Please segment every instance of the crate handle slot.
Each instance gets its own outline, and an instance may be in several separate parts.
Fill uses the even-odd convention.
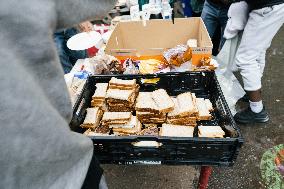
[[[132,143],[133,146],[138,147],[149,147],[154,148],[152,147],[157,148],[158,148],[164,144],[160,143],[159,143],[155,141],[138,141],[140,142],[136,142]]]

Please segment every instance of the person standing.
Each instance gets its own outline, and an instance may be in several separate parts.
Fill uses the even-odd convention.
[[[192,16],[195,17],[200,17],[203,9],[204,3],[206,1],[202,0],[191,0],[190,2],[192,10]]]
[[[60,60],[62,66],[65,74],[69,73],[72,69],[78,59],[84,59],[88,57],[87,51],[85,50],[78,51],[72,50],[67,47],[67,41],[73,36],[81,32],[89,32],[93,30],[93,26],[91,22],[87,21],[79,24],[78,27],[74,27],[57,31],[54,34],[54,39],[56,44],[57,50]]]
[[[246,109],[237,113],[234,118],[238,123],[264,123],[269,121],[269,116],[267,111],[266,111],[262,101],[261,90],[262,87],[261,82],[265,66],[266,51],[270,47],[272,40],[284,22],[284,0],[260,0],[256,1],[252,0],[248,0],[244,1],[240,1],[232,4],[230,8],[232,13],[231,18],[232,22],[228,22],[225,32],[225,37],[228,39],[232,38],[237,35],[239,24],[234,23],[234,19],[241,20],[244,18],[238,19],[239,15],[238,9],[242,8],[244,3],[247,3],[249,11],[247,22],[245,26],[240,44],[237,51],[235,60],[237,66],[241,73],[245,89],[249,97],[249,107]]]
[[[210,38],[213,39],[213,37],[216,31],[216,29],[220,29],[221,35],[220,44],[219,42],[218,47],[213,47],[216,49],[220,50],[222,47],[225,41],[223,37],[224,30],[226,26],[228,18],[227,14],[230,4],[229,0],[206,0],[202,11],[201,17],[203,20],[208,31]]]

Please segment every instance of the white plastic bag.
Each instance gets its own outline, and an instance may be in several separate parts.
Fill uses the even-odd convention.
[[[234,75],[233,72],[237,70],[237,68],[235,62],[235,55],[241,39],[241,34],[240,34],[235,37],[226,41],[222,49],[216,58],[215,58],[219,64],[219,66],[217,70],[216,69],[216,74],[224,95],[231,111],[233,115],[236,113],[235,105],[237,101],[245,95],[245,91],[244,90],[237,79]]]

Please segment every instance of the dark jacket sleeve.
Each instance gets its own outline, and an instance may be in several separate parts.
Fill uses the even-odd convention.
[[[85,180],[83,184],[82,189],[99,189],[99,184],[103,173],[103,169],[100,167],[99,162],[95,156],[95,154],[94,153],[87,173]]]
[[[259,9],[266,7],[272,6],[284,3],[284,0],[245,0],[248,3],[250,10],[254,10]],[[232,2],[231,3],[237,2],[244,1],[244,0],[228,0]]]

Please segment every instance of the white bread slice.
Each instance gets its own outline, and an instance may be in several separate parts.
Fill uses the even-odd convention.
[[[179,116],[180,110],[179,104],[177,98],[172,98],[174,97],[171,98],[174,103],[174,107],[173,111],[169,112],[168,115],[170,117]]]
[[[139,121],[136,116],[132,116],[129,122],[125,124],[117,125],[112,125],[114,133],[115,132],[131,134],[137,133],[141,131],[141,127],[142,127],[141,123]]]
[[[137,111],[141,111],[141,112],[145,111],[149,112],[147,111],[152,111],[159,112],[159,108],[158,107],[152,98],[152,92],[139,92],[138,96],[136,100],[135,110],[136,109]]]
[[[126,80],[118,79],[114,77],[113,76],[109,82],[110,85],[119,86],[131,87],[135,87],[136,85],[136,79],[130,80]]]
[[[130,113],[132,112],[105,112],[102,118],[102,121],[109,121],[124,120],[130,120],[132,114]]]
[[[115,85],[111,84],[110,86],[109,84],[109,89],[114,89],[127,90],[132,90],[136,88],[133,86],[128,87],[117,85]]]
[[[164,89],[159,89],[152,92],[152,98],[158,107],[160,111],[160,112],[164,112],[167,113],[173,110],[175,105],[171,98]]]
[[[203,137],[218,138],[223,138],[225,134],[225,133],[220,126],[198,126],[199,136],[199,137]]]
[[[101,125],[109,125],[107,126],[118,124],[125,124],[129,122],[130,121],[126,119],[124,120],[117,120],[105,121],[101,121]]]
[[[187,122],[196,122],[196,120],[197,122],[196,117],[183,117],[185,118],[182,117],[180,118],[174,118],[170,119],[172,118],[167,118],[167,121],[177,121],[184,122],[182,121]]]
[[[94,98],[105,98],[107,89],[108,87],[108,83],[97,83],[96,86],[96,90],[93,96],[91,97]]]
[[[98,107],[94,107],[96,108],[87,108],[87,113],[84,121],[83,124],[92,124],[96,123],[98,114],[99,114],[99,110],[100,111]]]
[[[114,124],[110,126],[113,128],[126,128],[130,129],[135,127],[137,125],[138,121],[136,117],[137,116],[131,116],[131,119],[125,124]]]
[[[177,96],[178,104],[179,102],[180,111],[180,115],[187,114],[191,115],[197,113],[197,110],[194,103],[192,96],[190,92],[186,92],[188,93],[184,93]]]
[[[112,136],[107,133],[99,133],[95,132],[90,129],[89,129],[83,133],[84,135],[89,136]]]
[[[194,106],[196,109],[198,113],[197,104],[197,100],[196,102],[197,97],[196,97],[195,93],[191,93]]]
[[[195,106],[195,104],[192,96],[190,92],[186,93],[183,93],[177,96],[177,98],[172,98],[173,101],[175,105],[173,111],[169,112],[168,117],[171,118],[175,118],[189,116],[197,114],[197,109]]]
[[[197,100],[198,115],[198,119],[201,120],[211,120],[212,118],[212,116],[209,111],[205,103],[205,100],[202,98],[197,98],[196,102]]]
[[[213,107],[213,106],[210,100],[209,99],[205,99],[205,103],[208,110],[211,112],[214,110]]]
[[[100,120],[102,116],[102,112],[99,107],[94,107],[96,108],[89,108],[86,110],[87,112],[84,122],[81,125],[82,128],[95,128],[99,126]]]
[[[163,124],[161,130],[160,135],[163,136],[180,137],[193,137],[194,128],[189,126],[177,125],[167,124]]]
[[[111,99],[116,99],[121,100],[130,101],[133,94],[134,94],[134,90],[126,90],[114,89],[110,89],[107,91],[106,98]]]

